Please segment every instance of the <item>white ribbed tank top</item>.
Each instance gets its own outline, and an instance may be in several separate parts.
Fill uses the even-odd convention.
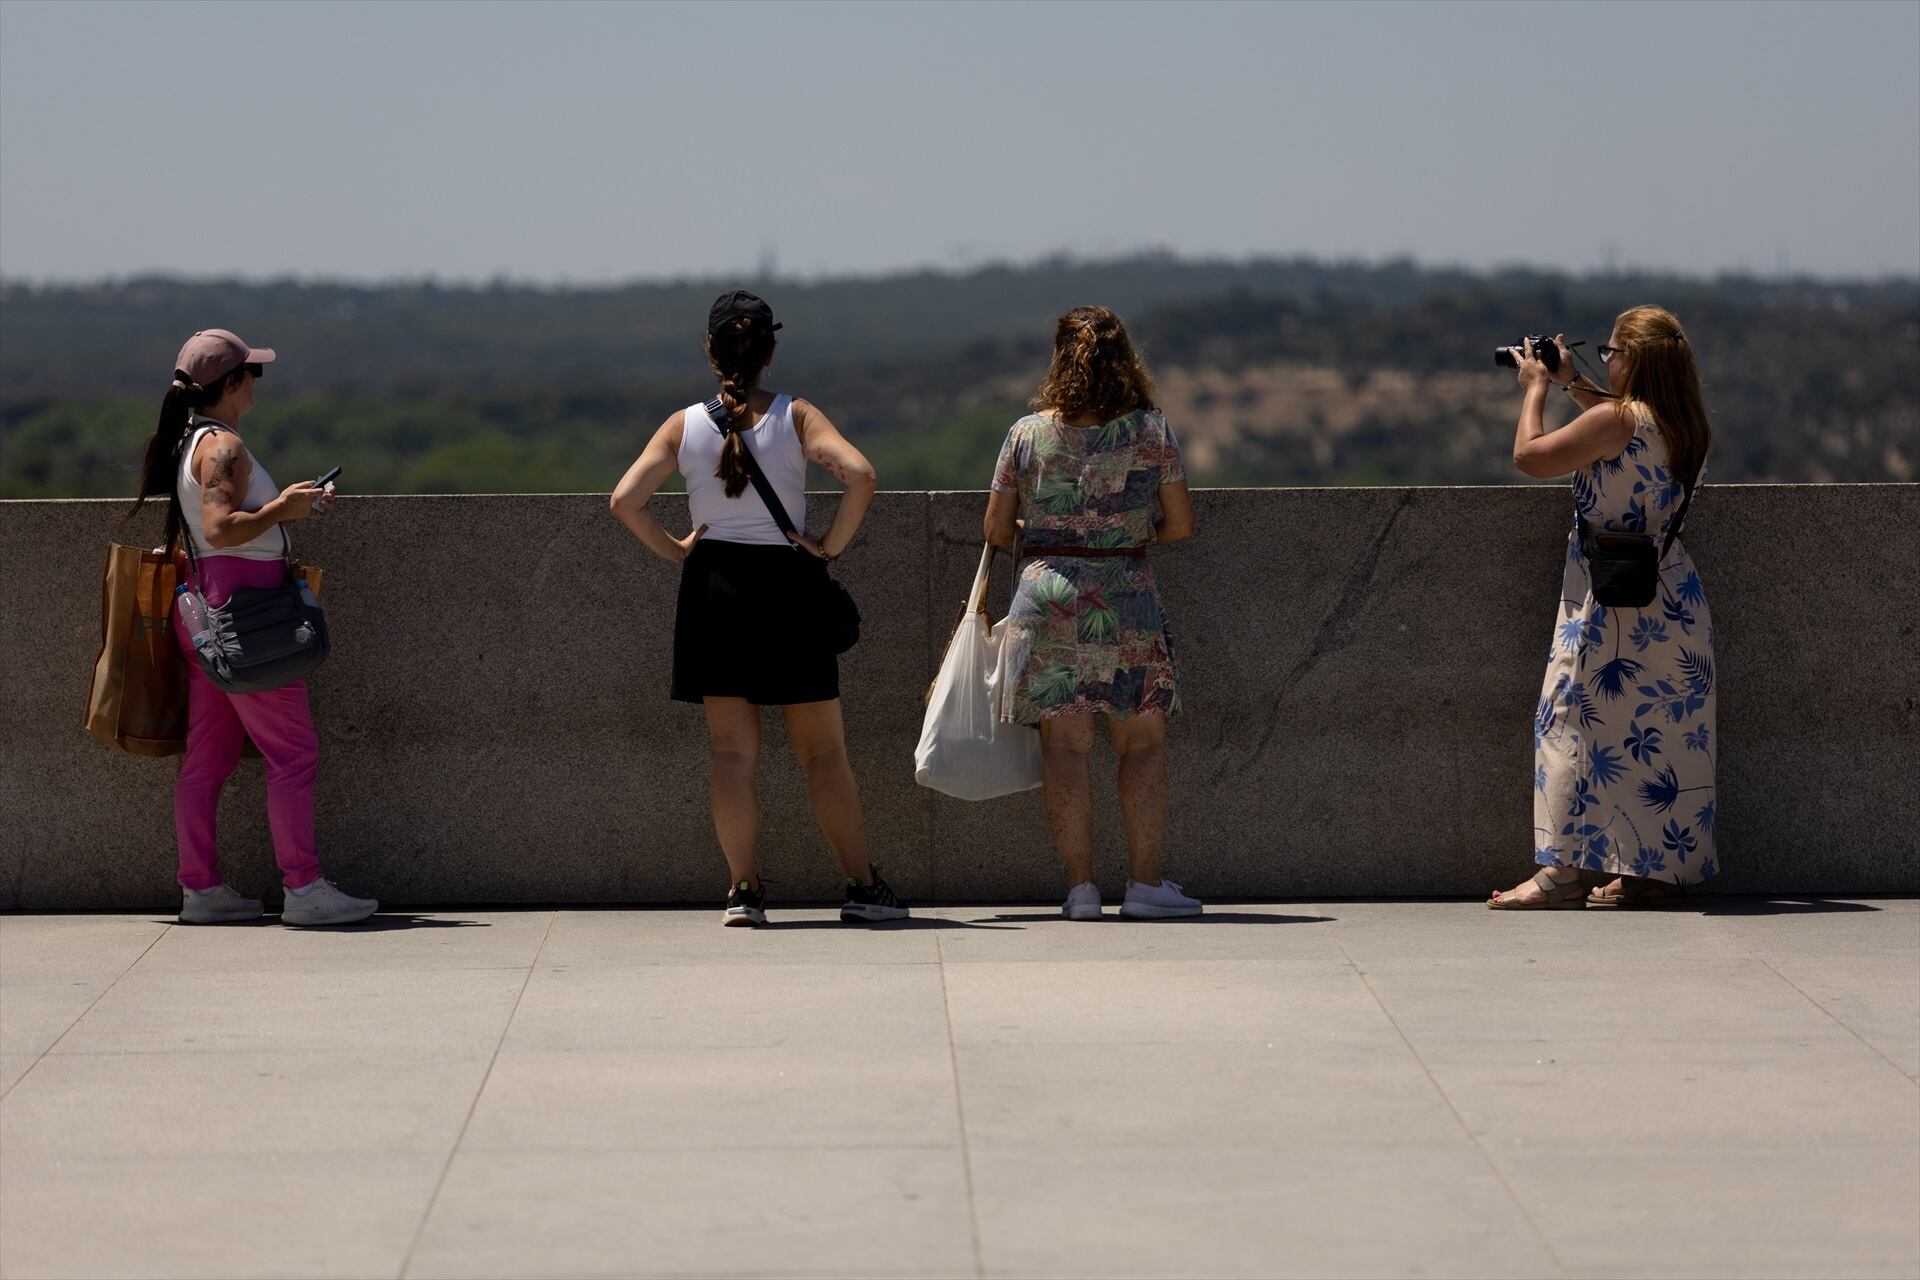
[[[677,462],[686,481],[692,527],[707,526],[706,540],[765,545],[789,545],[751,483],[735,498],[727,498],[722,481],[715,474],[724,438],[703,404],[688,407]],[[792,420],[792,396],[777,395],[764,417],[744,434],[745,442],[797,528],[804,534],[806,459]]]
[[[192,461],[195,451],[207,432],[215,428],[229,430],[214,420],[194,415],[189,422],[190,435],[182,454],[177,486],[187,536],[193,539],[195,554],[207,556],[220,555],[268,561],[281,559],[289,546],[279,525],[240,545],[216,549],[207,542],[202,523],[202,487],[194,476]],[[242,510],[256,512],[279,495],[280,490],[264,467],[254,458],[248,487],[241,504]]]

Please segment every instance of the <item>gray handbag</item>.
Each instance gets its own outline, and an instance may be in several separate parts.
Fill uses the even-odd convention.
[[[324,613],[313,593],[292,567],[290,537],[281,525],[287,580],[271,588],[239,588],[221,607],[206,606],[206,632],[195,644],[196,658],[207,677],[225,693],[246,694],[271,691],[309,676],[330,654],[330,638]],[[202,588],[192,531],[181,522],[195,592]],[[172,500],[178,509],[177,488]]]

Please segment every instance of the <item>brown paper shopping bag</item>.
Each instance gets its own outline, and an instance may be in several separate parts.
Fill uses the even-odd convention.
[[[177,562],[161,553],[116,544],[110,547],[102,589],[102,648],[95,665],[84,726],[87,732],[134,755],[172,756],[184,752],[187,726],[187,668],[171,630],[174,592],[181,578]]]

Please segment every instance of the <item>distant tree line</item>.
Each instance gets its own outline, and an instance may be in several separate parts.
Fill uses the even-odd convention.
[[[1288,405],[1262,403],[1201,483],[1465,482],[1510,480],[1502,436],[1511,433],[1512,373],[1492,368],[1492,346],[1558,328],[1597,345],[1623,306],[1657,300],[1679,312],[1694,338],[1717,427],[1714,480],[1911,480],[1920,457],[1920,285],[1431,271],[1410,263],[1196,262],[1150,258],[817,282],[750,281],[786,321],[776,381],[817,401],[871,454],[888,488],[982,488],[1006,429],[1044,369],[1055,314],[1082,301],[1100,301],[1126,314],[1156,370],[1332,369],[1358,387],[1393,373],[1413,389],[1329,448],[1288,419]],[[128,492],[178,344],[193,330],[220,324],[280,350],[248,434],[282,482],[343,463],[353,493],[606,491],[662,418],[710,390],[698,337],[707,302],[726,282],[710,280],[597,289],[211,282],[140,279],[93,287],[0,285],[0,497],[115,496]],[[1485,377],[1484,399],[1422,395],[1423,381]]]

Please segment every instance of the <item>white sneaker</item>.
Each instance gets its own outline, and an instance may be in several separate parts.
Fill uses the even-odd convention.
[[[1203,906],[1199,900],[1184,894],[1179,884],[1163,879],[1159,885],[1149,886],[1129,879],[1121,912],[1122,917],[1138,919],[1154,919],[1196,916],[1202,914]]]
[[[356,898],[345,893],[324,877],[319,877],[301,893],[287,891],[281,915],[282,924],[306,927],[348,924],[366,919],[378,910],[377,900]]]
[[[213,924],[259,919],[265,914],[262,901],[245,898],[223,882],[206,891],[197,891],[183,887],[182,907],[177,919],[180,924],[196,925]]]
[[[1063,916],[1070,920],[1096,920],[1102,918],[1101,897],[1096,885],[1089,881],[1070,888],[1062,909]]]

